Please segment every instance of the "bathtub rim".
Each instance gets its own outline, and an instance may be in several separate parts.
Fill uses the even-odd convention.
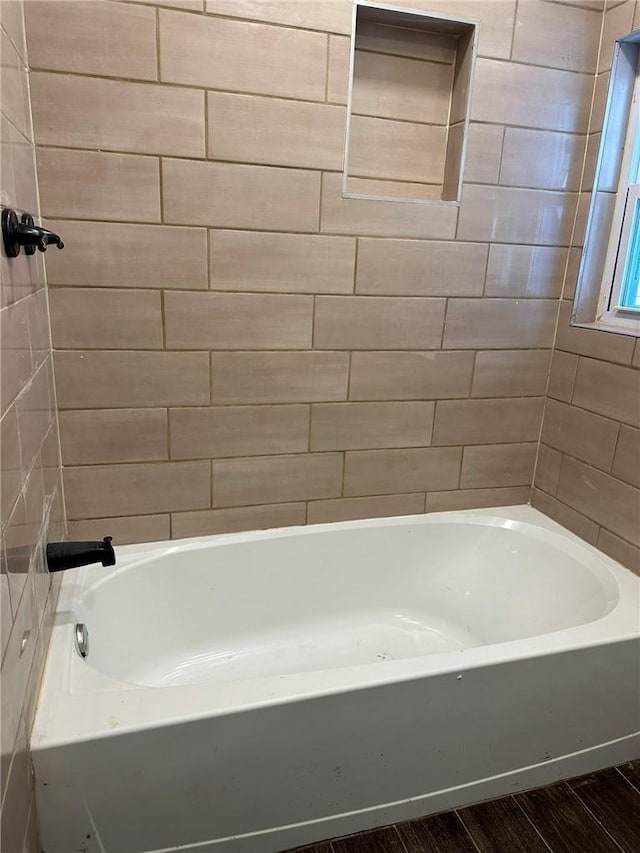
[[[597,557],[615,581],[620,596],[608,613],[590,622],[544,634],[427,656],[284,675],[166,687],[152,687],[119,681],[83,662],[73,647],[73,610],[88,583],[93,588],[109,578],[108,571],[94,565],[65,575],[56,612],[32,737],[32,748],[44,749],[99,737],[109,737],[164,725],[168,726],[215,717],[438,675],[464,676],[465,672],[487,666],[640,639],[640,578],[596,548],[528,505],[520,505],[360,520],[206,536],[122,546],[118,549],[123,571],[129,566],[177,548],[196,548],[211,540],[222,543],[281,537],[305,532],[412,523],[435,523],[443,518],[462,520],[471,516],[508,522],[521,522],[562,536]]]

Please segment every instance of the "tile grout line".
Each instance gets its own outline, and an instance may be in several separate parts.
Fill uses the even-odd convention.
[[[299,406],[307,404],[324,404],[338,407],[346,404],[399,404],[465,402],[473,401],[496,402],[543,399],[539,395],[523,397],[450,397],[444,398],[392,397],[378,398],[372,397],[352,399],[354,400],[323,398],[311,399],[307,398],[284,400],[259,400],[247,402],[196,402],[192,403],[178,402],[165,403],[159,402],[146,404],[128,403],[117,405],[97,405],[81,407],[67,405],[60,408],[60,412],[90,412],[136,410],[159,409],[167,407],[174,409],[212,409]],[[510,441],[499,440],[494,442],[472,442],[472,444],[492,446],[510,444]],[[535,439],[526,438],[519,440],[520,443],[535,444]],[[103,351],[75,351],[66,351],[68,353],[99,353]],[[297,354],[283,351],[270,351],[266,354]],[[176,351],[172,354],[189,353],[194,355],[194,351]],[[251,351],[257,355],[265,355],[262,351]],[[300,354],[308,354],[310,351],[299,351]],[[225,355],[232,355],[237,353],[224,352]],[[161,349],[152,352],[163,353]],[[104,351],[114,353],[125,351]],[[195,354],[208,354],[203,351]],[[127,351],[135,353],[145,351]],[[248,353],[238,352],[240,355]],[[219,352],[214,350],[212,354]],[[608,473],[599,469],[603,473]]]
[[[627,784],[634,790],[634,792],[640,796],[640,788],[636,786],[634,782],[626,776],[621,768],[626,765],[622,765],[614,768],[622,777]]]
[[[453,809],[452,812],[455,816],[461,825],[467,837],[471,842],[477,853],[482,853],[475,840],[471,831],[467,826],[461,814],[460,813],[460,809]],[[502,853],[507,853],[507,851],[502,851]]]
[[[605,473],[609,474],[617,479],[621,479],[620,477],[616,477],[613,473],[613,469],[617,452],[623,425],[621,421],[611,421],[617,424],[617,429],[615,441],[613,447],[613,451],[611,457],[611,461]]]
[[[608,830],[606,826],[596,815],[582,799],[569,780],[569,782],[560,783],[567,788],[587,814],[591,816],[594,821],[617,848],[623,853],[628,853],[624,849],[611,834]]]
[[[397,838],[400,844],[402,849],[401,853],[412,853],[408,849],[403,840],[398,828],[398,824],[393,824],[392,826],[395,833],[396,838]]]
[[[156,63],[156,84],[160,84],[161,78],[161,62],[160,39],[160,11],[159,7],[155,7],[155,41]]]
[[[331,34],[327,32],[326,58],[325,60],[326,64],[325,73],[325,83],[324,102],[329,104],[329,84],[330,62],[330,48]]]
[[[553,848],[538,828],[534,821],[523,808],[516,796],[511,795],[510,798],[514,803],[526,820],[532,827],[550,853],[554,853]]]
[[[462,825],[467,835],[470,839],[474,847],[479,853],[483,853],[483,852],[476,842],[472,829],[468,826],[462,814],[461,813],[461,809],[454,809],[453,812],[456,816]],[[495,853],[508,853],[508,851],[497,851],[496,849]]]
[[[470,239],[460,241],[447,237],[424,237],[408,236],[395,233],[378,234],[347,231],[324,231],[320,234],[312,230],[304,231],[287,229],[279,230],[272,228],[255,228],[234,225],[205,225],[197,223],[173,222],[161,222],[157,220],[132,220],[96,218],[89,216],[67,215],[54,212],[43,214],[44,219],[81,224],[86,223],[105,225],[127,225],[134,226],[184,228],[214,231],[240,231],[248,233],[269,234],[283,234],[293,236],[311,236],[359,238],[378,240],[399,240],[427,245],[431,243],[445,243],[455,246],[460,244],[489,245],[486,240]],[[573,247],[568,244],[492,241],[491,245],[522,248],[560,250],[579,247]],[[520,294],[516,296],[503,297],[499,296],[486,298],[506,298],[534,300],[545,299],[556,302],[558,297],[545,296],[541,297],[527,297]],[[221,161],[215,161],[223,165],[247,165],[254,166],[255,164],[230,163],[222,164]],[[297,167],[272,167],[277,168],[300,171]],[[434,206],[426,202],[421,202],[418,206]],[[529,189],[525,188],[510,187],[504,189]],[[399,200],[393,204],[405,204]],[[207,161],[191,161],[197,163],[204,163]],[[318,171],[305,169],[301,171]],[[479,296],[466,298],[483,298]],[[338,171],[329,174],[340,174]],[[539,192],[550,192],[544,189]],[[195,290],[204,288],[189,288]]]
[[[509,57],[508,61],[513,63],[513,56],[515,44],[515,38],[518,18],[519,8],[519,0],[516,0],[514,11],[513,23],[511,33],[510,48],[509,53]]]
[[[211,88],[204,82],[184,82],[163,76],[159,79],[145,77],[123,76],[115,74],[98,73],[59,68],[50,68],[45,66],[31,65],[28,70],[41,73],[97,78],[129,83],[153,84],[184,89],[204,89]],[[579,69],[512,59],[478,52],[477,59],[498,64],[507,62],[522,68],[533,68],[551,71],[576,77],[602,76],[610,72],[610,68],[600,71]],[[367,49],[358,48],[361,52],[378,56],[384,56],[444,67],[449,67],[451,63]],[[306,30],[308,34],[320,37],[328,35],[349,40],[349,34],[332,32],[327,30]],[[263,95],[255,90],[241,90],[219,89],[230,93]],[[265,27],[272,26],[282,29],[295,29],[290,27],[263,21],[254,22]],[[327,102],[317,98],[292,98],[298,100],[322,104]],[[265,93],[263,97],[287,97],[287,96]]]
[[[561,504],[564,508],[569,510],[576,515],[582,520],[589,522],[598,528],[597,534],[593,542],[589,539],[572,529],[571,531],[582,540],[596,547],[600,537],[600,533],[603,531],[613,536],[632,548],[636,551],[638,550],[637,544],[631,542],[619,533],[611,530],[589,516],[585,514],[582,510],[578,510],[565,502],[555,494],[551,494],[539,486],[534,484],[532,490],[532,494],[537,491],[553,499],[556,503]]]

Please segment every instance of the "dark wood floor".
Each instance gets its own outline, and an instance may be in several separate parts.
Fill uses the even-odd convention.
[[[569,781],[472,806],[298,849],[295,853],[551,853],[640,853],[640,759],[628,764]]]

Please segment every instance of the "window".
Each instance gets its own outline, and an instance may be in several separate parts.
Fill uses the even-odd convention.
[[[572,319],[573,324],[640,336],[640,31],[617,40],[611,73],[596,170]]]
[[[630,106],[616,201],[613,217],[612,232],[605,265],[605,275],[599,313],[601,319],[622,319],[640,312],[640,173],[640,144],[639,121],[640,117],[638,99],[640,92],[638,77],[638,64],[636,64],[635,82]]]

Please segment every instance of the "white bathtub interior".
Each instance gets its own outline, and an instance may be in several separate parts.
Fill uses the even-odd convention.
[[[119,549],[116,570],[93,566],[65,573],[32,739],[32,750],[45,853],[178,853],[274,853],[328,838],[441,811],[596,770],[640,756],[640,579],[532,508],[524,506],[330,524],[131,546]],[[83,661],[74,649],[74,625],[84,621],[89,631],[89,657]]]
[[[283,675],[417,657],[531,637],[594,621],[609,612],[618,599],[617,586],[598,561],[575,551],[575,545],[553,531],[525,530],[524,524],[475,515],[463,520],[457,514],[425,523],[418,519],[388,526],[354,526],[343,529],[274,534],[249,541],[220,538],[214,544],[169,545],[162,554],[144,555],[101,579],[82,596],[77,617],[90,628],[90,665],[118,680],[154,687]],[[113,632],[114,613],[122,625],[135,625],[144,642],[132,643],[129,631]],[[561,570],[557,566],[558,549],[565,554]]]

